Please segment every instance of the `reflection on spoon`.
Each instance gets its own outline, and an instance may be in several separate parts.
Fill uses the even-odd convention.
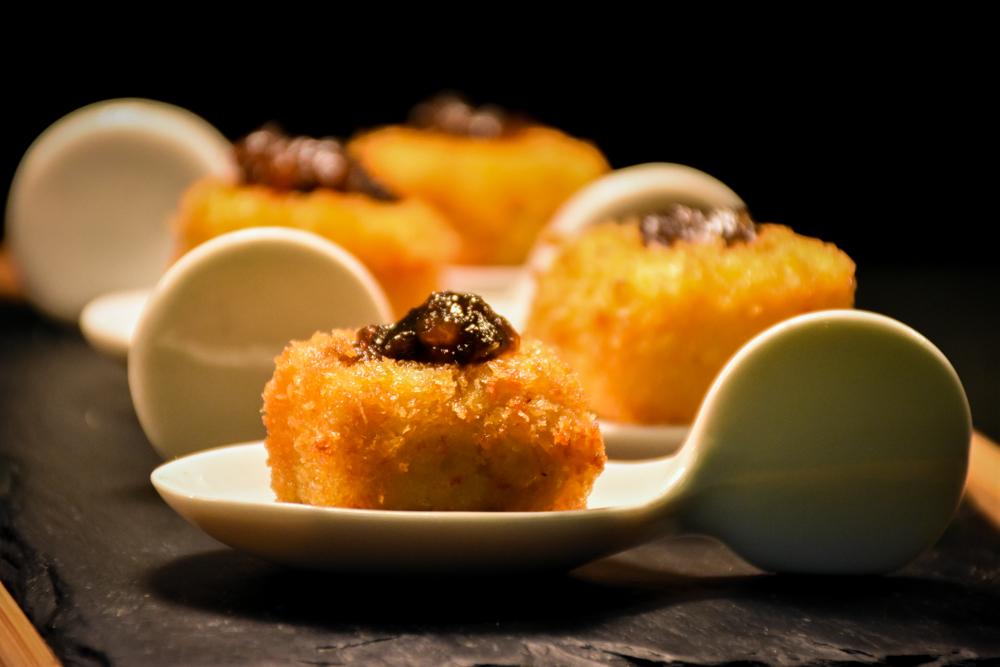
[[[689,531],[719,537],[752,564],[769,571],[816,573],[879,573],[899,568],[939,538],[958,504],[966,473],[971,425],[968,405],[957,375],[942,354],[917,332],[887,317],[859,311],[827,311],[795,317],[760,334],[734,356],[711,387],[685,445],[675,457],[640,462],[610,463],[595,486],[588,510],[522,513],[373,511],[315,507],[274,502],[261,443],[212,450],[163,465],[152,474],[153,485],[174,509],[223,543],[275,561],[300,566],[359,571],[497,571],[574,567],[665,535]]]

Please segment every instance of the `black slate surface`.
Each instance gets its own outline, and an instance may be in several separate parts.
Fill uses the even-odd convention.
[[[75,331],[46,321],[23,306],[0,303],[0,578],[66,664],[165,665],[233,664],[628,665],[751,663],[779,664],[884,662],[901,665],[964,663],[1000,657],[1000,534],[967,505],[938,545],[905,569],[889,577],[835,578],[760,575],[713,542],[690,538],[655,543],[568,574],[512,578],[432,579],[323,575],[290,570],[231,551],[184,522],[163,504],[147,481],[158,461],[133,415],[123,366],[90,350]],[[860,275],[859,305],[893,314],[923,331],[952,358],[970,393],[977,425],[995,437],[998,433],[1000,358],[996,350],[998,274],[994,272],[922,272]]]

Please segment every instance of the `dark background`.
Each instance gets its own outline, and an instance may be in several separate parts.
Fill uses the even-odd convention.
[[[908,9],[906,15],[872,16],[830,12],[809,17],[779,13],[769,30],[736,21],[648,18],[602,12],[608,24],[588,34],[574,23],[529,28],[537,19],[506,9],[463,29],[428,31],[426,20],[409,24],[386,7],[384,20],[364,23],[309,17],[314,31],[289,30],[287,16],[252,15],[249,25],[197,32],[191,20],[158,42],[143,32],[124,44],[120,31],[110,39],[84,30],[55,57],[39,57],[52,44],[39,42],[33,52],[0,43],[0,54],[10,66],[2,83],[6,132],[0,133],[0,187],[5,189],[23,152],[40,132],[67,112],[94,101],[125,96],[153,98],[189,108],[234,139],[273,119],[293,132],[346,137],[360,129],[402,121],[414,103],[443,90],[461,91],[478,103],[497,103],[596,142],[616,168],[652,160],[690,164],[720,178],[745,199],[757,220],[779,222],[837,244],[858,262],[857,306],[897,317],[932,339],[954,363],[969,393],[977,425],[996,438],[1000,432],[1000,266],[998,262],[996,89],[995,40],[987,17]],[[629,25],[613,25],[623,15]]]
[[[523,30],[534,14],[485,4],[476,7],[491,28],[497,14],[514,15],[517,28],[486,44],[482,22],[461,29],[466,40],[427,35],[423,24],[407,26],[389,6],[375,23],[279,16],[244,8],[256,26],[194,33],[202,13],[159,5],[133,10],[119,32],[147,37],[166,15],[180,14],[184,29],[167,29],[168,42],[137,50],[71,24],[80,39],[74,44],[11,18],[0,32],[30,43],[0,50],[3,63],[0,187],[4,189],[32,138],[64,114],[92,101],[123,96],[151,97],[192,109],[233,138],[270,119],[293,131],[345,135],[367,126],[400,121],[414,102],[443,89],[462,90],[477,101],[500,103],[598,143],[616,167],[655,159],[688,163],[721,178],[745,199],[758,219],[776,221],[837,243],[859,263],[859,305],[900,317],[936,342],[956,366],[970,395],[977,427],[1000,439],[999,265],[996,260],[996,62],[994,22],[975,16],[943,16],[940,6],[915,27],[915,7],[881,20],[843,8],[783,9],[770,35],[748,24],[740,41],[717,32],[717,21],[678,21],[674,5],[659,8],[671,16],[644,19],[600,5],[596,14],[630,18],[628,30],[609,25],[585,35],[575,26],[583,7],[563,9],[573,20],[539,35],[557,48],[526,53]],[[535,580],[442,588],[397,582],[299,577],[222,550],[166,510],[147,485],[134,485],[153,463],[128,401],[124,369],[88,350],[80,339],[14,305],[0,315],[0,379],[7,432],[34,434],[9,440],[5,454],[28,462],[35,496],[25,496],[18,520],[31,531],[13,546],[29,593],[11,586],[61,655],[97,662],[105,655],[151,661],[204,660],[208,644],[225,660],[269,658],[261,648],[315,659],[319,642],[408,657],[469,650],[517,662],[521,645],[564,648],[564,657],[614,639],[603,659],[653,663],[660,656],[627,647],[688,645],[705,660],[782,658],[863,659],[916,663],[949,646],[995,655],[996,535],[971,513],[964,513],[941,545],[901,576],[857,581],[767,578],[670,579],[634,589]],[[102,448],[116,473],[107,479],[78,474]],[[64,509],[67,492],[83,514],[96,518],[82,534]],[[404,46],[384,31],[403,23],[421,38]],[[380,642],[382,628],[409,633],[410,643]],[[45,543],[46,560],[23,546]],[[208,49],[223,34],[236,44]],[[283,29],[294,47],[271,40]],[[97,426],[79,416],[92,405]],[[105,512],[128,498],[127,512]],[[310,22],[325,34],[299,33]],[[344,44],[348,32],[361,33],[358,43]],[[109,557],[133,551],[142,558]]]
[[[757,219],[784,223],[803,233],[836,242],[863,266],[992,266],[1000,233],[994,220],[996,134],[989,92],[995,82],[986,41],[955,26],[938,28],[933,17],[917,33],[891,20],[849,33],[833,31],[827,38],[797,30],[792,41],[775,42],[766,37],[736,41],[707,32],[688,42],[676,42],[680,29],[624,38],[616,43],[572,38],[560,48],[532,51],[513,34],[498,42],[479,44],[473,35],[461,43],[430,39],[410,45],[373,39],[346,44],[338,32],[321,40],[303,35],[300,44],[270,43],[261,17],[260,35],[248,35],[233,48],[202,52],[203,37],[178,35],[172,51],[153,65],[142,51],[86,48],[47,67],[11,68],[7,82],[6,130],[0,148],[0,187],[6,189],[22,153],[39,133],[65,113],[93,101],[122,96],[150,97],[192,109],[233,139],[272,119],[294,132],[346,136],[361,128],[401,121],[415,102],[446,88],[463,92],[477,102],[495,102],[596,142],[617,167],[648,161],[674,161],[698,167],[723,180],[746,200]]]

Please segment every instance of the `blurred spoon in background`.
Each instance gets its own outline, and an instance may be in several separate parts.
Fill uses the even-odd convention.
[[[75,322],[86,302],[109,291],[153,286],[166,267],[174,250],[169,222],[182,192],[195,180],[211,175],[227,178],[235,174],[230,144],[215,128],[193,113],[165,103],[139,99],[118,99],[95,103],[72,112],[45,130],[29,147],[15,173],[7,205],[6,222],[7,243],[26,298],[43,313],[60,320]]]

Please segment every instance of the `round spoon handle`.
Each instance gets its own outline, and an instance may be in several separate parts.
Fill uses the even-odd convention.
[[[152,445],[166,459],[224,443],[264,436],[260,417],[261,391],[274,371],[274,358],[291,340],[308,338],[317,331],[388,321],[392,312],[379,285],[360,261],[334,243],[309,232],[284,228],[259,227],[230,232],[211,239],[183,256],[163,275],[142,311],[128,354],[129,386],[137,416]]]
[[[941,352],[917,332],[890,318],[857,310],[813,312],[768,329],[741,349],[725,367],[706,396],[687,443],[669,468],[662,495],[653,503],[655,516],[679,516],[688,529],[718,536],[749,561],[767,570],[815,573],[874,573],[897,569],[929,546],[942,534],[959,502],[966,474],[971,427],[969,407],[958,376]]]

